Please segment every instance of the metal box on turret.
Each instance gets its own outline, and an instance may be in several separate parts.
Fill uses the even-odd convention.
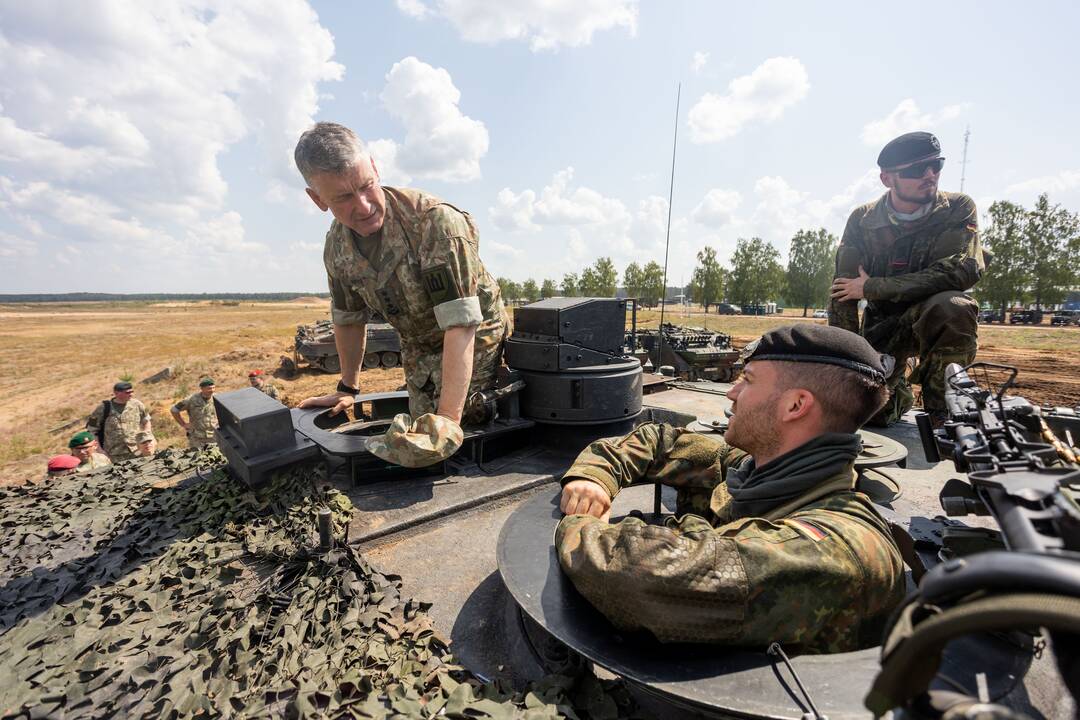
[[[267,482],[273,470],[302,460],[319,457],[318,447],[309,439],[295,430],[290,412],[286,406],[255,388],[251,387],[239,390],[214,394],[214,401],[219,427],[216,432],[217,445],[229,462],[229,469],[249,486],[256,487]]]

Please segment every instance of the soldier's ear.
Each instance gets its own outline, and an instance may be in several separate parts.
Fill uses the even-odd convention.
[[[324,212],[328,210],[328,205],[324,203],[316,192],[310,188],[304,188],[307,194],[313,202],[320,210]]]
[[[380,179],[379,171],[378,171],[376,163],[373,157],[369,157],[369,158],[373,172],[374,172],[376,181]]]
[[[781,395],[781,412],[783,421],[794,421],[807,417],[817,404],[816,399],[810,391],[803,388],[794,387],[787,390]]]
[[[894,178],[890,172],[880,171],[879,177],[883,185],[887,188],[891,190],[894,184]]]

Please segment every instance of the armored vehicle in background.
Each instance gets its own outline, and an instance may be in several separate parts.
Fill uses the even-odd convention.
[[[704,328],[684,328],[666,322],[663,326],[663,346],[661,352],[660,333],[654,330],[638,330],[635,355],[644,363],[647,358],[656,368],[666,365],[674,368],[676,377],[686,380],[710,380],[720,382],[730,382],[736,377],[741,367],[739,360],[739,351],[733,348],[730,335],[710,331]]]
[[[335,342],[333,323],[329,320],[323,320],[312,324],[298,326],[294,344],[293,370],[298,369],[302,359],[310,367],[329,373],[340,373],[340,363]],[[391,325],[384,323],[367,323],[367,339],[362,368],[369,369],[382,367],[389,368],[400,366],[400,338],[397,332]]]

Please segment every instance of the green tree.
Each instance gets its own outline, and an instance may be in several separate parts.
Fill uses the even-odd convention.
[[[717,259],[717,254],[714,248],[707,246],[697,253],[698,266],[693,271],[690,287],[690,295],[704,307],[704,310],[707,314],[709,306],[724,297],[725,284],[727,280],[727,273],[720,265]]]
[[[555,297],[560,293],[555,282],[550,279],[544,279],[540,289],[540,296],[543,298]]]
[[[642,270],[642,280],[640,293],[644,304],[651,306],[657,305],[660,300],[664,295],[663,288],[664,281],[663,274],[663,269],[656,261],[649,261]]]
[[[499,277],[497,280],[504,303],[511,304],[515,301],[523,297],[521,286],[517,283],[509,278]]]
[[[839,240],[822,227],[816,231],[806,230],[799,230],[792,239],[789,252],[789,260],[786,275],[786,302],[803,307],[803,317],[807,316],[810,307],[824,306],[827,302],[835,264],[834,259]]]
[[[585,269],[582,273],[580,284],[581,295],[597,297],[614,297],[616,292],[617,274],[613,263],[609,257],[600,257],[592,266]]]
[[[635,262],[631,262],[625,269],[623,277],[623,283],[628,297],[637,299],[642,303],[646,302],[642,299],[643,277],[642,267]]]
[[[581,295],[581,281],[578,275],[574,273],[565,273],[561,284],[562,288],[562,295],[565,297],[576,297]]]
[[[533,302],[540,299],[540,291],[535,281],[531,277],[521,284],[521,290],[522,298],[529,302]]]
[[[1060,302],[1077,281],[1077,247],[1080,243],[1080,218],[1058,205],[1051,206],[1047,196],[1044,192],[1037,200],[1034,209],[1028,213],[1025,229],[1026,248],[1031,276],[1031,293],[1037,310],[1044,304],[1054,304]]]
[[[996,201],[989,208],[989,224],[981,233],[982,242],[993,257],[975,290],[977,297],[1004,312],[1015,303],[1025,303],[1028,298],[1028,290],[1032,281],[1026,242],[1027,213],[1022,206],[1006,201]]]
[[[777,296],[782,289],[784,278],[784,271],[779,261],[779,252],[770,244],[758,237],[750,239],[739,239],[732,260],[732,269],[727,289],[727,296],[740,305],[764,303]]]

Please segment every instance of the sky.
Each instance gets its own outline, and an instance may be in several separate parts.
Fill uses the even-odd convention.
[[[1080,211],[1080,98],[1079,4],[982,2],[881,4],[782,2],[734,3],[645,0],[466,0],[250,1],[0,0],[0,292],[325,292],[321,247],[331,218],[312,205],[291,159],[297,137],[312,122],[329,119],[352,127],[368,145],[385,184],[421,188],[472,214],[480,229],[481,257],[493,276],[557,280],[607,255],[621,272],[629,262],[663,261],[675,137],[668,285],[687,284],[700,249],[713,246],[726,264],[739,238],[762,237],[785,255],[797,229],[824,227],[839,236],[850,210],[883,194],[874,160],[884,142],[915,128],[937,134],[947,160],[940,188],[960,190],[965,129],[971,129],[963,190],[975,199],[982,217],[996,199],[1031,205],[1040,192],[1073,211]]]

